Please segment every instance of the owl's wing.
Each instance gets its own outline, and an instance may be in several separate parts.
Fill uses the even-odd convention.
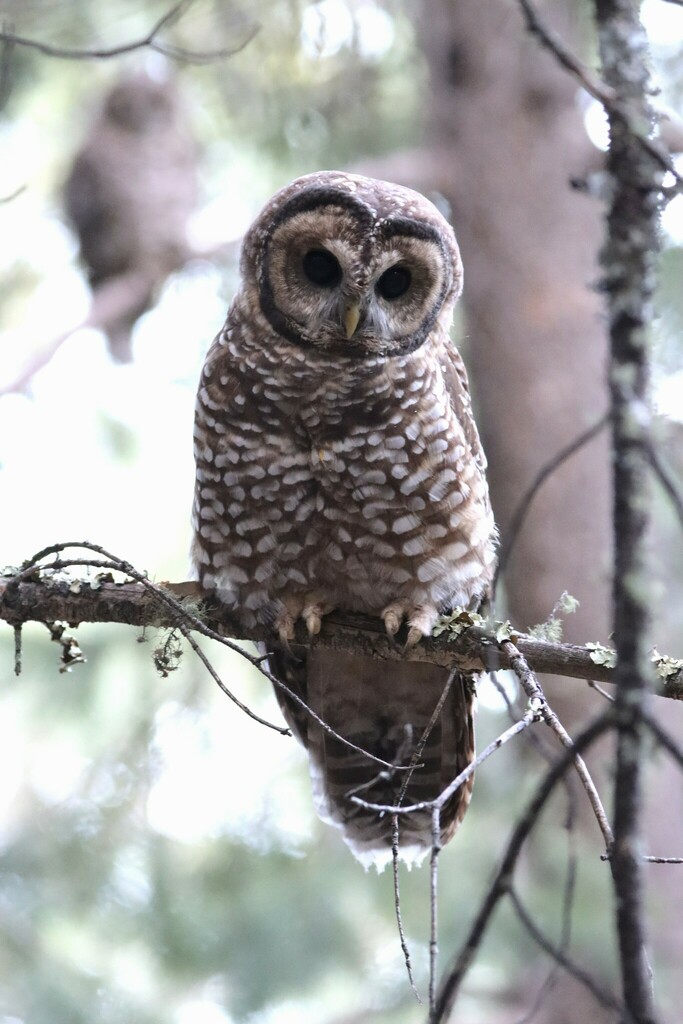
[[[307,650],[292,644],[289,650],[276,645],[270,651],[268,659],[268,668],[271,674],[283,683],[304,703],[308,704],[307,679]],[[310,717],[300,704],[279,687],[274,685],[274,689],[277,700],[288,726],[298,741],[308,750],[308,733]]]
[[[446,387],[455,416],[461,425],[473,456],[482,473],[485,473],[487,462],[474,417],[467,373],[462,357],[452,342],[448,340],[445,345],[442,366]]]

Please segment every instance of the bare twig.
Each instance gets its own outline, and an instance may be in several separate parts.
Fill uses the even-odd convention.
[[[647,444],[647,453],[649,461],[662,487],[670,500],[682,526],[683,526],[683,497],[672,474],[660,457],[650,438]]]
[[[477,952],[498,902],[507,893],[521,849],[539,817],[541,811],[556,786],[573,761],[575,755],[583,751],[610,727],[609,708],[576,737],[572,750],[565,750],[560,757],[546,773],[535,794],[515,826],[497,871],[465,940],[441,984],[434,1012],[430,1019],[430,1024],[441,1024],[448,1020],[461,984]]]
[[[405,933],[403,928],[400,899],[399,870],[399,817],[396,813],[392,817],[392,870],[395,912],[400,942],[411,987],[418,1001],[422,1001],[413,980],[411,961]],[[455,670],[449,675],[441,695],[412,755],[397,798],[397,806],[402,804],[410,779],[421,760],[425,745],[440,716],[454,679]],[[430,958],[429,998],[431,1003],[433,991],[434,975]],[[436,910],[432,891],[431,912],[432,931],[434,931]],[[435,886],[436,882],[433,878],[430,888]]]
[[[145,48],[150,48],[173,59],[200,64],[216,61],[235,55],[246,47],[259,30],[260,26],[255,24],[245,38],[233,47],[213,51],[197,52],[171,46],[158,41],[159,34],[164,30],[176,24],[194,2],[194,0],[180,0],[155,22],[147,34],[139,39],[114,46],[88,49],[82,49],[56,46],[19,35],[6,29],[0,30],[0,41],[34,50],[47,57],[71,60],[110,59]]]
[[[538,39],[556,58],[562,67],[575,77],[582,87],[594,98],[607,107],[615,102],[617,98],[615,91],[596,75],[568,49],[558,34],[545,25],[530,0],[518,0],[524,15],[528,31]]]
[[[513,886],[508,889],[508,895],[520,921],[538,946],[546,952],[556,963],[561,965],[566,971],[586,988],[600,1005],[610,1010],[614,1010],[623,1015],[625,1008],[614,995],[602,987],[591,974],[575,962],[562,947],[554,944],[541,930],[531,917],[519,898]],[[624,1019],[628,1021],[632,1020],[629,1013]]]
[[[20,676],[22,667],[22,629],[21,625],[16,625],[13,630],[14,634],[14,672],[16,676]]]
[[[0,198],[0,205],[8,203],[14,200],[26,190],[27,186],[24,184],[15,189],[14,191],[7,195]]]
[[[642,711],[640,716],[642,720],[653,734],[659,743],[677,763],[682,770],[683,768],[683,747],[664,729],[653,715],[646,711]]]
[[[430,1015],[434,1015],[436,1004],[437,971],[438,965],[438,858],[442,848],[440,810],[438,805],[432,809],[432,844],[430,860],[430,930],[429,953],[429,1009]]]
[[[568,749],[573,749],[573,742],[556,714],[549,705],[541,687],[523,656],[511,641],[505,640],[501,645],[508,653],[511,666],[531,702],[536,702],[541,715],[546,723],[558,737],[563,745]],[[574,760],[575,768],[587,795],[603,837],[608,853],[612,848],[614,837],[598,792],[583,759],[577,754]]]
[[[574,76],[588,93],[601,103],[609,115],[620,120],[625,124],[634,143],[658,163],[659,167],[673,175],[677,185],[667,188],[667,192],[679,192],[683,186],[683,180],[665,149],[641,130],[642,122],[626,101],[628,95],[611,84],[606,74],[603,80],[594,75],[576,56],[571,53],[557,35],[544,24],[530,0],[518,0],[529,30],[556,58],[561,65]],[[653,188],[656,194],[662,194],[662,181],[658,183],[650,182],[648,187]],[[601,0],[596,0],[596,6],[600,5]]]
[[[84,548],[103,555],[104,559],[54,559],[46,568],[59,570],[75,565],[87,565],[119,572],[133,579],[147,591],[149,596],[171,612],[169,624],[172,628],[180,628],[180,624],[192,629],[238,653],[248,661],[275,686],[279,688],[325,731],[347,747],[360,753],[371,761],[396,771],[403,771],[407,769],[379,758],[339,734],[321,718],[296,694],[280,680],[264,668],[259,657],[251,654],[228,637],[210,627],[192,611],[182,604],[165,589],[153,583],[126,561],[118,558],[99,545],[78,541],[47,546],[22,564],[22,569],[14,579],[19,581],[37,571],[41,560],[71,547]],[[52,621],[61,617],[47,615],[42,621]],[[283,727],[280,731],[285,735],[290,731]]]
[[[394,896],[394,909],[400,944],[411,989],[418,1003],[423,1003],[414,980],[411,957],[403,924],[400,896],[400,888],[398,847],[399,839],[398,816],[394,815],[392,821],[392,880]]]
[[[534,722],[538,720],[538,711],[530,709],[520,720],[512,725],[486,747],[442,792],[438,797],[430,801],[423,801],[409,805],[385,805],[366,801],[356,795],[350,797],[354,803],[366,809],[397,815],[412,814],[419,811],[442,809],[455,793],[491,755]]]
[[[598,421],[578,436],[549,460],[539,471],[518,504],[512,516],[500,549],[498,562],[492,585],[492,600],[494,600],[499,580],[504,573],[532,502],[547,479],[565,462],[598,435],[608,422],[609,416],[606,412]]]
[[[589,679],[587,682],[589,687],[593,689],[597,692],[605,699],[610,702],[613,702],[614,698],[605,690],[600,686],[593,680]]]

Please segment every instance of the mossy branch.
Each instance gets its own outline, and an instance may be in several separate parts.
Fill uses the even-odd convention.
[[[65,576],[64,569],[77,563],[99,569],[103,563],[88,559],[59,559],[39,567],[34,564],[0,578],[0,618],[16,629],[31,621],[47,623],[66,622],[73,626],[88,622],[129,624],[138,627],[176,628],[180,622],[199,633],[204,622],[208,634],[216,629],[227,638],[267,642],[273,636],[263,627],[246,630],[204,601],[197,583],[115,582],[110,570],[92,578],[77,579]],[[490,622],[465,612],[443,620],[439,635],[427,639],[408,651],[387,636],[381,620],[366,616],[335,613],[325,616],[319,636],[310,639],[302,622],[298,626],[295,643],[304,646],[318,645],[388,660],[406,659],[441,664],[469,673],[510,668],[504,641],[511,639],[534,672],[606,683],[614,682],[614,651],[594,642],[582,646],[537,639],[504,622]],[[658,676],[658,695],[683,701],[683,661],[652,653]],[[103,567],[126,572],[126,562]]]

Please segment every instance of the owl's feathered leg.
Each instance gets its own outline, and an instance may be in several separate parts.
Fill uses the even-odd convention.
[[[428,603],[416,604],[406,601],[399,600],[391,603],[382,610],[381,614],[388,636],[394,637],[406,619],[409,629],[405,647],[408,649],[414,646],[425,636],[429,636],[438,618],[439,612],[435,604]]]
[[[322,617],[335,609],[336,605],[325,599],[321,592],[315,590],[304,593],[287,593],[282,598],[282,606],[276,617],[275,628],[282,643],[286,646],[294,639],[296,622],[300,617],[304,620],[309,636],[317,635],[320,631]]]
[[[304,604],[304,594],[291,593],[283,596],[281,607],[275,619],[275,629],[283,645],[288,648],[290,643],[295,637],[295,625],[303,610]]]

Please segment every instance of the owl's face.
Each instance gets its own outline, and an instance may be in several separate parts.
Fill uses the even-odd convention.
[[[136,134],[143,134],[159,126],[171,125],[174,116],[175,102],[172,84],[157,82],[144,73],[140,73],[123,79],[111,90],[105,105],[105,114],[110,121],[126,131]]]
[[[453,231],[435,207],[418,193],[385,182],[336,172],[320,172],[298,179],[273,197],[246,235],[241,269],[246,283],[257,291],[260,309],[276,332],[296,344],[346,353],[352,357],[409,353],[422,344],[438,320],[449,322],[453,304],[461,289],[462,269]]]

